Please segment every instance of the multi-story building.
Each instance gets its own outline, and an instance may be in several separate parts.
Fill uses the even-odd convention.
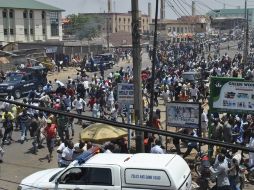
[[[11,42],[30,42],[39,41],[58,40],[62,40],[62,35],[61,12],[65,10],[63,10],[34,0],[0,0],[0,44],[5,44]]]
[[[131,33],[132,29],[132,25],[131,27],[132,21],[132,17],[131,12],[125,13],[113,13],[109,12],[111,13],[80,13],[80,15],[82,15],[92,17],[96,17],[101,19],[103,20],[102,24],[103,23],[101,27],[100,27],[103,33],[108,33],[127,32]],[[140,14],[140,27],[141,33],[148,33],[149,31],[150,17],[147,15]]]
[[[159,20],[158,22],[157,29],[160,38],[166,40],[166,39],[171,40],[174,42],[177,42],[186,40],[192,38],[192,36],[196,34],[197,33],[203,33],[207,32],[209,24],[206,18],[201,16],[187,16],[179,18],[176,20],[171,20],[167,19]],[[150,25],[150,32],[153,33],[154,31],[154,19],[153,21]]]
[[[224,19],[228,18],[241,19],[245,18],[245,9],[241,9],[239,8],[237,9],[220,9],[212,10],[207,13],[207,15],[213,18],[222,18]],[[248,8],[248,21],[250,26],[254,26],[254,8]],[[240,19],[239,24],[240,25],[242,25],[242,21]]]

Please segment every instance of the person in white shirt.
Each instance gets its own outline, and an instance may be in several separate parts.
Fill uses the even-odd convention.
[[[86,97],[86,94],[90,93],[89,92],[89,85],[90,85],[88,80],[86,77],[83,83],[85,91],[84,93],[84,97]]]
[[[74,108],[75,107],[78,114],[81,115],[83,110],[84,110],[85,105],[86,107],[86,102],[81,98],[78,96],[77,99],[74,100],[72,104]],[[82,124],[82,121],[79,119],[77,123],[78,124]]]
[[[161,141],[157,139],[155,141],[155,146],[152,147],[150,153],[157,154],[164,154],[164,152],[162,148],[161,147]]]
[[[62,87],[66,86],[65,85],[64,83],[59,80],[55,79],[55,83]]]
[[[112,88],[109,92],[107,99],[107,104],[109,108],[112,108],[114,104],[114,96]]]
[[[59,147],[57,149],[57,158],[58,166],[61,167],[61,163],[63,150],[67,147],[68,143],[67,139],[65,142],[61,143]]]
[[[202,137],[204,138],[208,137],[206,135],[208,128],[208,121],[207,114],[204,110],[204,108],[202,108],[201,111],[202,112],[201,117],[201,127]]]
[[[73,151],[74,145],[72,141],[69,141],[67,147],[64,148],[62,152],[61,159],[61,167],[67,167],[73,160]]]
[[[190,89],[190,95],[193,100],[193,102],[197,102],[198,101],[198,97],[199,91],[197,87],[193,84],[191,88]]]

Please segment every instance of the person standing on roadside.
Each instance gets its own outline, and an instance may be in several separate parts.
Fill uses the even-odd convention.
[[[74,145],[72,141],[68,141],[67,147],[64,148],[62,152],[61,163],[61,167],[67,167],[73,160],[73,155],[74,149],[73,151]]]

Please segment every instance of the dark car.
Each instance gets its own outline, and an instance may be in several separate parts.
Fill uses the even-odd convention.
[[[0,96],[4,96],[10,94],[11,94],[17,99],[21,98],[22,96],[23,95],[28,93],[32,90],[42,90],[44,85],[46,85],[47,81],[47,74],[43,67],[37,67],[35,68],[30,68],[25,71],[11,72],[7,73],[6,78],[0,85]]]
[[[97,55],[93,57],[93,66],[90,60],[88,63],[86,63],[85,67],[86,71],[90,72],[94,72],[100,70],[100,67],[102,63],[105,69],[107,69],[108,68],[105,61],[104,62],[104,57],[100,55]]]
[[[103,53],[105,54],[100,54],[102,62],[104,63],[106,69],[110,69],[113,68],[113,67],[115,64],[114,54],[110,53]]]

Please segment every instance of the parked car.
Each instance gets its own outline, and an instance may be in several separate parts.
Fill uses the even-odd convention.
[[[104,67],[104,69],[109,69],[113,68],[114,64],[115,66],[114,55],[110,53],[103,53],[105,54],[100,54],[93,57],[94,64],[93,67],[90,60],[88,63],[86,63],[85,67],[86,71],[94,72],[100,70],[100,67],[102,63]]]
[[[15,72],[11,72],[7,73],[6,78],[0,85],[0,96],[5,96],[9,94],[11,94],[17,99],[21,98],[22,96],[23,95],[28,93],[32,90],[42,90],[44,85],[46,85],[47,81],[47,73],[45,68],[43,67],[37,66],[35,67],[27,68],[21,71]]]

